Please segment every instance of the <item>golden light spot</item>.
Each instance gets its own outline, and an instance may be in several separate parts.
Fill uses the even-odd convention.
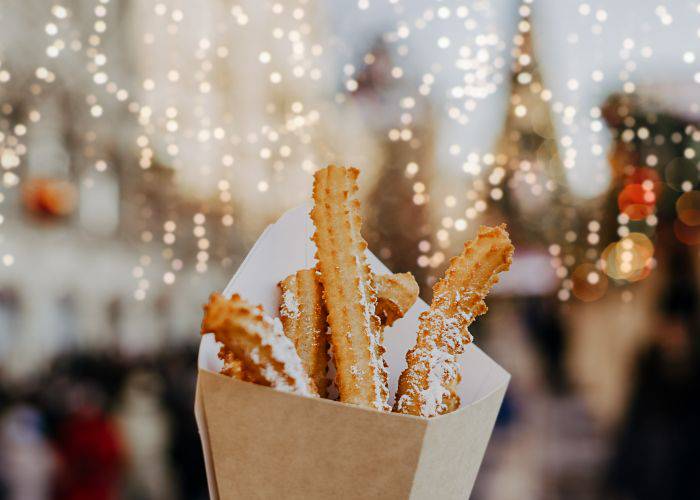
[[[603,297],[607,291],[608,287],[608,278],[602,273],[592,263],[583,263],[576,267],[572,275],[573,286],[572,290],[574,295],[582,301],[589,302],[597,300]]]
[[[689,191],[682,194],[676,201],[676,210],[678,217],[682,223],[688,226],[696,226],[700,225],[700,191]]]
[[[610,277],[617,280],[638,281],[648,276],[653,264],[654,247],[652,242],[646,235],[636,232],[632,232],[617,242],[612,243],[601,253],[601,265],[604,272]]]

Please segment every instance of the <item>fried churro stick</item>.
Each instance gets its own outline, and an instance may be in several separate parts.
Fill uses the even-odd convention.
[[[313,238],[317,247],[317,258],[331,332],[331,344],[337,372],[336,379],[341,401],[362,406],[383,410],[388,410],[387,400],[388,394],[386,367],[383,358],[380,321],[375,312],[377,298],[372,274],[365,258],[366,243],[360,234],[361,224],[356,180],[359,173],[358,169],[330,166],[315,173],[313,193],[315,204],[310,214],[316,228]]]
[[[247,378],[256,383],[272,387],[287,392],[308,396],[317,396],[305,371],[291,341],[283,334],[281,324],[265,316],[260,306],[254,307],[235,293],[229,301],[219,294],[212,294],[208,303],[204,308],[204,316],[201,329],[201,333],[214,333],[217,341],[222,343],[243,364]]]
[[[431,417],[449,412],[459,407],[459,400],[456,389],[461,377],[457,357],[472,339],[467,328],[478,315],[485,313],[487,308],[483,300],[498,279],[497,273],[508,270],[514,250],[504,225],[496,227],[481,227],[475,239],[466,243],[462,253],[451,260],[445,275],[434,287],[434,298],[429,310],[421,314],[416,345],[406,354],[407,368],[400,376],[394,411],[426,417]]]
[[[294,343],[300,359],[321,397],[326,397],[328,381],[326,375],[328,363],[327,314],[323,298],[323,287],[315,269],[304,269],[287,277],[279,283],[282,294],[280,309],[280,318],[284,327],[284,332]],[[416,301],[419,289],[414,277],[411,273],[375,275],[377,291],[377,313],[383,326],[391,326],[397,319],[401,319]]]
[[[375,276],[375,284],[377,291],[377,302],[376,311],[383,325],[390,326],[398,319],[402,318],[405,314],[414,304],[419,294],[419,287],[413,275],[409,272],[405,273],[401,273]]]
[[[328,362],[327,315],[322,295],[323,290],[315,269],[304,269],[287,277],[279,283],[282,294],[282,300],[280,310],[280,318],[284,328],[284,333],[292,340],[303,365],[318,393],[321,397],[325,397],[328,381],[326,377]]]

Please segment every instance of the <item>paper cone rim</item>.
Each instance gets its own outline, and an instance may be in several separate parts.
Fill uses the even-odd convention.
[[[307,399],[316,403],[340,407],[348,409],[357,410],[373,413],[378,413],[393,418],[401,418],[421,421],[427,424],[432,421],[437,421],[446,417],[458,415],[470,407],[478,404],[509,384],[510,378],[509,373],[502,383],[481,397],[465,405],[460,406],[457,410],[444,414],[433,417],[425,417],[388,411],[384,411],[324,398],[306,396],[278,390],[274,388],[232,378],[222,374],[202,368],[197,369],[205,373],[226,379],[233,384],[245,384],[254,388],[253,390],[259,390],[263,391],[270,390],[287,397]]]

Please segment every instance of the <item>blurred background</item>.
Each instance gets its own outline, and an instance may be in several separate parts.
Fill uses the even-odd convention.
[[[482,223],[507,222],[517,248],[514,266],[489,300],[490,312],[472,328],[478,344],[514,375],[473,495],[476,499],[700,499],[700,381],[698,309],[700,222],[700,3],[692,1],[422,0],[353,0],[340,3],[313,0],[3,0],[0,8],[0,499],[206,499],[205,477],[192,409],[201,305],[211,291],[222,289],[263,228],[286,210],[309,198],[313,171],[331,162],[361,167],[365,235],[373,251],[395,271],[413,271],[426,299],[449,259]]]

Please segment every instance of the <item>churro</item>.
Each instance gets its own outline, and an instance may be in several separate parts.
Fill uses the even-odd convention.
[[[280,318],[284,328],[285,335],[291,339],[306,371],[320,396],[325,397],[328,382],[326,376],[328,363],[327,316],[322,295],[323,290],[315,269],[303,269],[289,276],[280,282],[279,286],[282,293],[282,299],[280,309]]]
[[[381,323],[375,312],[377,299],[371,271],[366,261],[365,252],[367,245],[361,235],[361,221],[356,179],[359,173],[358,169],[330,166],[315,173],[313,194],[315,205],[310,214],[316,228],[313,239],[316,244],[318,264],[331,333],[331,343],[336,369],[336,381],[341,401],[381,410],[387,410],[388,389],[386,367],[383,358],[384,349],[381,344]]]
[[[421,314],[416,344],[406,355],[407,367],[400,376],[394,411],[401,413],[430,417],[446,413],[459,407],[459,398],[455,390],[461,378],[457,357],[473,339],[467,329],[477,316],[488,311],[483,299],[498,280],[497,274],[508,269],[512,260],[513,248],[504,225],[496,227],[481,227],[475,239],[466,243],[462,253],[451,260],[445,275],[434,287],[434,297],[429,310]]]
[[[326,397],[328,381],[326,377],[328,363],[327,314],[323,298],[323,288],[315,269],[303,269],[279,282],[282,298],[280,306],[280,318],[284,328],[284,332],[293,342],[303,365],[321,397]],[[403,317],[416,301],[419,291],[418,286],[412,274],[408,272],[399,274],[375,275],[377,293],[377,311],[382,327],[390,326],[397,320]]]
[[[381,321],[382,325],[390,326],[397,320],[403,317],[406,313],[414,304],[419,294],[419,287],[414,277],[410,272],[402,273],[382,275],[375,275],[375,284],[377,292],[377,301],[376,312]]]
[[[287,392],[308,396],[317,396],[292,343],[283,333],[281,323],[264,315],[262,308],[253,306],[236,294],[228,300],[216,293],[210,296],[209,302],[204,308],[204,316],[201,328],[202,334],[213,333],[217,341],[222,343],[243,365],[246,377],[255,383],[272,387]]]

